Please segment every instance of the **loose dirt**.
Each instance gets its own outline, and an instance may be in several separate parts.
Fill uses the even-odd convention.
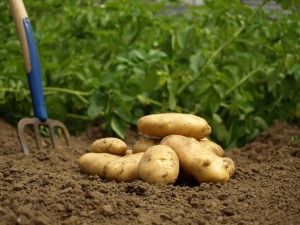
[[[199,184],[178,183],[174,185],[151,185],[141,181],[137,181],[130,183],[118,183],[105,181],[96,176],[81,174],[78,169],[78,160],[80,156],[88,151],[89,144],[102,134],[94,130],[87,132],[79,137],[72,137],[72,147],[47,148],[40,150],[35,149],[34,139],[29,137],[28,145],[33,148],[30,155],[24,155],[19,144],[16,129],[0,119],[0,225],[26,224],[30,225],[67,224],[89,225],[96,224],[122,225],[127,224],[176,224],[180,225],[191,224],[252,224],[272,225],[277,224],[287,225],[300,224],[300,131],[299,127],[276,122],[266,131],[260,134],[256,140],[240,149],[236,149],[225,153],[236,162],[237,170],[229,182],[222,184],[203,183]],[[126,142],[130,145],[135,141],[137,136],[134,131],[127,135]]]

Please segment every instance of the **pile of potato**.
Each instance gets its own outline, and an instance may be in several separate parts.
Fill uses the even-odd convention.
[[[207,139],[211,132],[211,128],[205,119],[191,114],[169,113],[148,115],[139,119],[137,127],[141,135],[140,139],[135,144],[131,151],[124,141],[120,139],[111,137],[99,139],[92,143],[89,153],[82,155],[79,160],[79,165],[80,171],[84,173],[98,175],[102,178],[119,182],[130,182],[134,180],[141,179],[149,183],[153,183],[174,184],[178,178],[179,173],[183,174],[188,177],[192,177],[199,182],[211,182],[215,183],[228,181],[235,171],[235,165],[232,159],[224,156],[224,150],[217,144]]]

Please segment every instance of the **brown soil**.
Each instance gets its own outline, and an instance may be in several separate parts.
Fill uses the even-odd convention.
[[[95,176],[84,175],[79,172],[77,163],[80,156],[87,151],[89,145],[95,136],[95,132],[91,130],[80,137],[72,137],[72,147],[61,147],[57,149],[46,148],[40,151],[33,149],[31,155],[24,155],[21,150],[15,128],[0,120],[0,225],[17,224],[76,224],[80,225],[101,224],[181,224],[253,224],[272,225],[277,224],[288,225],[300,223],[300,131],[298,127],[276,122],[268,131],[264,132],[253,142],[240,149],[233,150],[225,154],[236,161],[237,171],[228,183],[221,184],[203,183],[194,185],[181,183],[174,185],[151,185],[141,181],[137,181],[130,183],[118,183],[105,181]],[[135,133],[131,133],[125,141],[132,144],[136,137]],[[35,147],[32,137],[27,145]]]

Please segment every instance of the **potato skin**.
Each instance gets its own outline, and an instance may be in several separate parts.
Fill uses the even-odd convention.
[[[178,178],[179,170],[179,161],[177,156],[173,149],[165,145],[154,145],[146,150],[144,154],[139,163],[138,168],[139,177],[143,180],[151,184],[156,183],[170,184],[174,184]]]
[[[145,152],[149,147],[159,144],[159,143],[161,139],[158,139],[148,138],[143,137],[141,138],[134,144],[133,149],[133,154],[141,152]]]
[[[81,172],[88,174],[98,175],[103,178],[104,178],[104,168],[106,164],[119,158],[121,157],[119,156],[107,153],[95,153],[91,152],[93,153],[87,153],[82,155],[79,159],[79,168]]]
[[[139,179],[138,170],[138,165],[144,153],[142,152],[143,153],[138,153],[124,156],[117,159],[108,163],[104,166],[104,176],[107,180],[111,181],[113,180],[117,182],[131,182],[135,180]]]
[[[223,158],[218,156],[212,152],[205,149],[201,149],[201,145],[199,143],[196,139],[179,135],[171,135],[164,138],[160,143],[171,147],[175,151],[179,159],[181,169],[185,172],[191,175],[196,178],[198,182],[211,182],[215,183],[220,182],[225,182],[229,180],[229,175],[226,168],[226,164],[224,163]]]
[[[91,152],[102,153],[110,153],[116,155],[126,155],[127,145],[123,140],[116,138],[112,137],[108,137],[106,138],[102,138],[95,141],[91,144],[90,149]]]
[[[211,128],[205,119],[202,118],[195,115],[179,113],[163,113],[161,114],[154,114],[145,116],[140,118],[137,125],[138,130],[143,134],[151,136],[160,137],[162,138],[174,134],[181,135],[194,138],[199,140],[208,136],[211,132]]]
[[[202,148],[204,148],[214,153],[218,156],[223,157],[225,153],[222,147],[216,143],[212,141],[210,141],[210,140],[206,138],[204,139],[199,140],[200,145],[201,143]]]
[[[223,157],[223,160],[228,164],[227,169],[228,172],[230,177],[235,173],[236,167],[234,162],[231,158],[227,157]]]
[[[125,155],[132,155],[133,154],[133,150],[129,149],[127,149],[125,153]]]

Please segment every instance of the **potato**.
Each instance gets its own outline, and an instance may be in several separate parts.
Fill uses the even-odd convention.
[[[138,153],[130,155],[127,155],[119,158],[106,164],[104,168],[104,177],[108,180],[113,180],[117,182],[131,182],[131,181],[139,179],[138,172],[138,165],[144,153],[142,152],[143,153]]]
[[[109,153],[117,155],[126,155],[127,145],[123,140],[116,138],[112,137],[108,137],[106,138],[102,138],[95,141],[91,144],[90,149],[91,152],[102,153]]]
[[[145,138],[143,137],[139,139],[134,145],[133,150],[133,154],[140,152],[144,152],[150,147],[159,143],[161,139]]]
[[[129,149],[127,149],[125,153],[125,155],[132,155],[133,154],[133,150]]]
[[[177,179],[179,172],[179,161],[177,156],[173,149],[165,145],[154,145],[146,150],[139,163],[138,168],[138,173],[140,178],[145,181],[151,184],[156,183],[170,184],[174,184]]]
[[[151,136],[160,137],[162,138],[166,136],[174,134],[181,135],[194,138],[199,140],[208,136],[211,132],[211,128],[207,122],[207,121],[202,118],[195,115],[178,113],[164,113],[162,114],[154,114],[141,117],[138,121],[137,127],[139,131],[143,134]]]
[[[107,153],[87,153],[83,155],[82,155],[79,160],[79,167],[80,171],[84,173],[98,175],[103,178],[104,178],[104,166],[108,163],[121,157],[119,156]]]
[[[220,182],[224,182],[229,180],[229,174],[227,170],[227,164],[223,162],[223,158],[218,156],[209,150],[203,149],[199,141],[193,138],[183,136],[179,135],[170,135],[161,140],[161,144],[166,145],[172,148],[176,153],[179,159],[181,169],[185,172],[191,175],[196,178],[198,182],[211,182],[215,183]]]
[[[212,152],[221,157],[225,156],[224,155],[224,151],[222,147],[216,143],[209,140],[210,139],[205,138],[200,140],[199,139],[199,143],[203,146],[201,147],[204,148]]]
[[[228,164],[227,169],[228,172],[230,177],[234,174],[236,169],[234,161],[230,158],[228,157],[223,157],[223,160]]]

